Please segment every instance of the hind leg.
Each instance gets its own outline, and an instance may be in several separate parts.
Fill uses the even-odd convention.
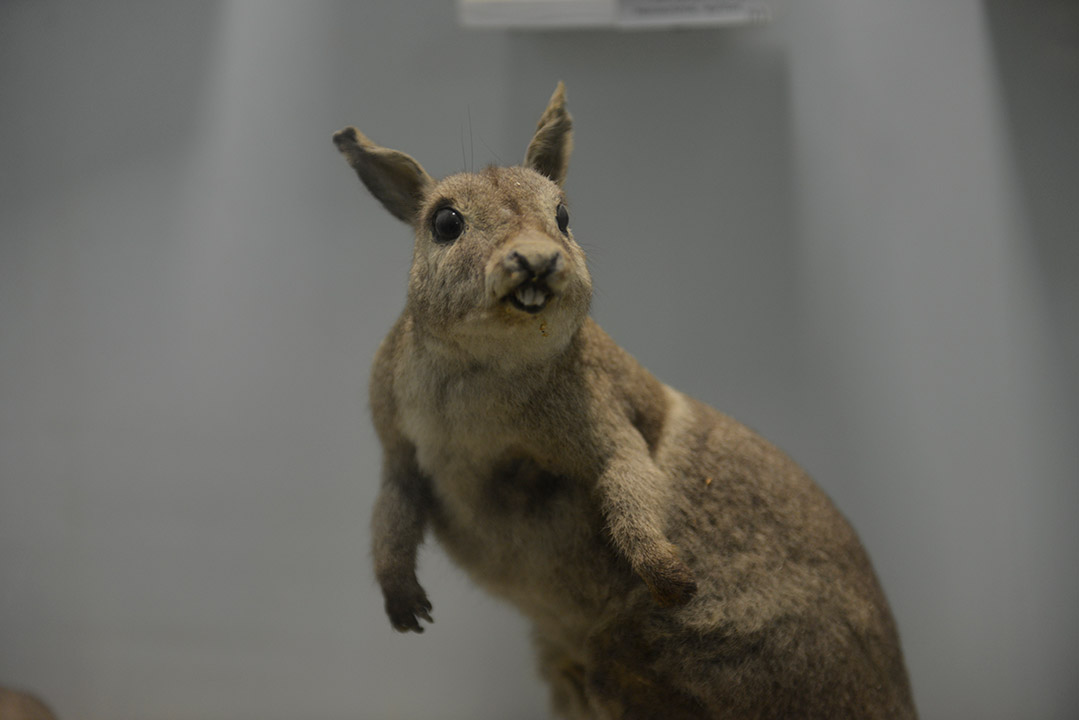
[[[595,718],[605,720],[703,720],[711,716],[705,707],[671,678],[657,672],[655,664],[657,648],[643,641],[640,635],[632,625],[620,628],[609,628],[593,636],[588,643],[585,667],[584,692]]]
[[[609,630],[592,636],[582,656],[537,636],[534,641],[538,651],[540,671],[551,691],[551,704],[556,715],[567,720],[702,720],[710,716],[697,700],[654,671],[650,656],[655,652],[646,647],[635,632],[623,630]]]
[[[567,720],[594,720],[597,716],[590,706],[586,686],[586,669],[583,661],[574,657],[556,644],[536,635],[534,641],[539,655],[539,667],[541,675],[547,683],[551,693],[551,706],[556,715]]]

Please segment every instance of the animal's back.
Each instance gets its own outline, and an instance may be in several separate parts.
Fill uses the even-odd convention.
[[[621,644],[662,650],[650,666],[672,678],[681,678],[687,692],[707,707],[711,718],[915,718],[915,713],[895,625],[883,593],[864,550],[852,528],[817,485],[789,457],[747,427],[709,407],[672,390],[664,439],[656,458],[676,488],[666,531],[698,581],[698,594],[684,607],[665,613],[642,603],[643,622],[620,628]],[[640,717],[667,717],[660,712],[652,715],[642,707]]]

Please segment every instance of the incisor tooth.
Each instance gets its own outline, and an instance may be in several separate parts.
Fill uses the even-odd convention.
[[[518,302],[525,306],[531,307],[543,304],[546,300],[546,293],[541,289],[534,286],[525,286],[517,288],[514,294]]]

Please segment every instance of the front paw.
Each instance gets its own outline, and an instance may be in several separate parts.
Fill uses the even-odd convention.
[[[385,604],[386,612],[394,629],[400,632],[412,631],[418,633],[422,633],[424,629],[418,620],[422,619],[429,623],[434,623],[430,613],[432,606],[425,592],[418,582],[414,582],[405,587],[391,590],[384,588]]]
[[[642,578],[650,590],[654,600],[659,606],[665,608],[681,606],[686,604],[694,597],[698,588],[697,583],[690,569],[676,557],[670,556],[642,573]]]

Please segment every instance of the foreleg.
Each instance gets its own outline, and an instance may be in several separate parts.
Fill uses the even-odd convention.
[[[373,556],[376,577],[385,598],[385,609],[394,628],[399,631],[423,632],[420,619],[433,623],[430,613],[432,606],[416,575],[416,564],[418,549],[423,540],[430,511],[431,495],[430,484],[417,467],[413,450],[403,444],[387,449],[384,456],[382,485],[374,507],[372,522]]]

